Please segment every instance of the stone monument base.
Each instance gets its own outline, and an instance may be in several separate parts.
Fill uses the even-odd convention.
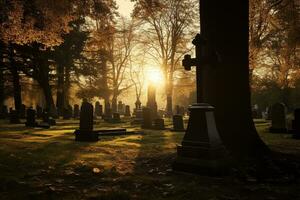
[[[98,133],[95,132],[91,130],[92,131],[79,130],[75,130],[74,135],[75,133],[75,141],[90,142],[95,142],[99,140],[98,137]]]
[[[187,129],[181,145],[178,146],[177,151],[177,157],[173,165],[174,171],[186,172],[191,173],[206,175],[219,175],[228,173],[230,169],[230,157],[223,144],[221,140],[218,132],[216,126],[214,116],[214,107],[204,103],[202,104],[195,104],[189,107],[190,113],[190,117]]]

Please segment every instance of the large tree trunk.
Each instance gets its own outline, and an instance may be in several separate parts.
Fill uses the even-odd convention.
[[[70,89],[71,85],[70,80],[70,67],[65,67],[65,77],[64,92],[64,102],[65,106],[68,106],[69,105],[70,93]]]
[[[22,102],[21,95],[21,91],[20,78],[19,74],[14,58],[14,51],[12,45],[10,45],[9,49],[9,53],[10,69],[12,76],[13,85],[14,97],[15,110],[19,113],[21,108]]]
[[[3,70],[3,66],[0,66],[0,116],[1,114],[2,108],[4,105],[5,96],[4,89],[4,77]],[[2,59],[1,57],[0,59]]]
[[[220,59],[218,63],[213,64],[213,62],[205,66],[202,86],[203,92],[203,97],[204,101],[215,106],[215,113],[217,128],[224,143],[229,150],[236,156],[254,155],[259,155],[268,150],[258,135],[251,115],[250,88],[249,83],[248,34],[248,5],[249,1],[245,0],[233,0],[229,1],[211,0],[200,0],[201,32],[203,36],[207,39],[209,47],[205,47],[206,52],[216,51]]]
[[[43,91],[46,103],[46,108],[49,112],[50,116],[55,117],[57,117],[57,113],[54,102],[52,94],[52,89],[50,85],[49,74],[49,69],[46,68],[49,66],[43,66],[41,65],[39,66],[44,68],[42,72],[41,70],[38,79],[39,84],[41,87]]]
[[[60,116],[62,116],[64,108],[64,95],[65,97],[64,90],[65,86],[64,85],[64,67],[60,64],[58,64],[57,67],[57,95],[56,104],[59,117]]]

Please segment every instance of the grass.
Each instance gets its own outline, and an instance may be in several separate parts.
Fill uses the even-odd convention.
[[[142,199],[183,199],[237,200],[260,199],[278,200],[285,199],[300,199],[297,183],[284,184],[256,183],[244,182],[235,177],[217,177],[197,176],[172,172],[171,165],[176,155],[176,145],[180,143],[184,134],[179,132],[145,130],[143,134],[136,135],[109,137],[102,137],[98,143],[87,143],[75,142],[73,133],[78,125],[78,121],[70,120],[64,121],[60,120],[52,129],[26,128],[22,125],[10,125],[1,120],[0,125],[0,181],[0,199],[101,199],[105,200]],[[257,128],[263,140],[274,150],[299,156],[300,150],[300,142],[292,139],[290,135],[276,134],[267,133],[268,121],[257,121]],[[129,122],[118,124],[108,124],[98,120],[95,128],[125,127],[131,130],[139,130],[138,126],[131,126]]]

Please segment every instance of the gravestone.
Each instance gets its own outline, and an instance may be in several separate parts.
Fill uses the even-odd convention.
[[[118,114],[119,112],[122,116],[125,112],[125,103],[124,105],[122,101],[119,101],[118,104],[117,108]]]
[[[113,113],[113,116],[111,122],[116,123],[120,123],[121,122],[120,113]]]
[[[152,123],[153,119],[152,116],[152,112],[150,108],[144,107],[142,110],[143,120],[142,125],[141,127],[145,129],[151,129],[152,127]]]
[[[36,117],[36,111],[34,109],[30,108],[28,108],[26,114],[26,121],[25,125],[28,127],[35,127],[37,126]]]
[[[164,119],[160,118],[158,118],[154,120],[154,127],[153,128],[157,130],[164,130],[165,128]]]
[[[56,120],[51,117],[50,117],[49,113],[45,108],[43,112],[42,119],[43,123],[45,123],[49,125],[49,126],[53,126],[56,125]]]
[[[277,103],[272,106],[271,120],[272,120],[271,126],[269,130],[272,133],[285,133],[287,132],[286,119],[286,109],[283,103]]]
[[[80,105],[76,104],[74,106],[73,118],[75,119],[79,118],[80,111],[79,110],[79,106]]]
[[[19,114],[16,110],[11,110],[10,114],[9,112],[10,123],[13,124],[19,124],[20,123]]]
[[[125,114],[123,114],[127,117],[130,117],[131,116],[130,107],[129,105],[126,105],[125,110]]]
[[[68,120],[72,118],[73,112],[73,110],[71,106],[69,104],[68,106],[64,108],[63,113],[63,118],[64,120]]]
[[[293,138],[296,139],[300,139],[300,108],[296,109],[294,111],[294,120],[292,122],[292,128],[291,133],[293,134]]]
[[[109,102],[107,102],[105,106],[105,112],[103,118],[105,121],[110,121],[112,118],[112,114],[111,107]]]
[[[98,141],[98,134],[94,132],[93,131],[93,114],[94,114],[93,110],[93,106],[85,100],[84,101],[82,104],[80,112],[80,125],[79,130],[76,130],[75,133],[75,141],[88,141],[92,142],[94,141]]]
[[[174,115],[173,118],[173,131],[182,131],[186,130],[184,128],[183,118],[182,115]]]
[[[151,118],[153,119],[157,118],[157,110],[156,93],[156,89],[154,85],[150,84],[148,87],[147,100],[147,107],[150,109],[151,113]]]
[[[136,109],[135,107],[134,111],[135,109],[134,114],[134,118],[132,122],[130,123],[134,125],[135,124],[142,124],[143,122],[143,110],[141,109]]]
[[[102,116],[103,114],[103,107],[98,100],[95,104],[95,113],[96,117]]]
[[[25,119],[26,115],[26,106],[23,104],[22,103],[20,110],[20,117],[21,119]]]
[[[36,116],[37,118],[41,118],[42,116],[43,111],[42,107],[41,107],[38,105],[36,105]]]
[[[196,57],[191,59],[191,55],[185,55],[184,59],[182,62],[184,69],[190,71],[192,66],[196,66],[197,102],[189,107],[190,115],[188,126],[181,144],[177,148],[177,157],[173,165],[173,171],[179,171],[209,175],[214,175],[228,173],[229,167],[228,165],[229,161],[229,155],[224,146],[217,129],[214,116],[214,107],[206,103],[202,103],[204,97],[203,95],[205,86],[203,80],[203,72],[207,66],[200,61],[212,62],[218,60],[215,58],[205,58],[205,50],[210,42],[206,42],[202,35],[198,34],[192,42],[196,47]],[[203,31],[203,27],[201,25],[201,31]]]

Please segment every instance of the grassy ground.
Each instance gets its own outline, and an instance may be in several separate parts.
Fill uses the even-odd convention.
[[[180,143],[183,136],[181,132],[160,131],[146,130],[143,134],[126,136],[104,137],[97,143],[88,143],[74,142],[74,130],[78,125],[78,121],[70,120],[68,121],[60,121],[50,129],[26,128],[22,125],[11,125],[4,121],[0,121],[0,199],[101,199],[105,200],[112,199],[118,200],[129,199],[175,199],[189,200],[196,199],[225,200],[262,199],[271,200],[300,199],[299,189],[300,185],[296,182],[288,184],[284,183],[280,184],[249,182],[242,181],[233,176],[221,177],[208,177],[174,173],[171,169],[171,165],[176,155],[176,144]],[[258,120],[256,124],[262,138],[272,149],[296,156],[300,156],[300,141],[291,139],[291,135],[271,134],[267,132],[268,123]],[[96,128],[123,127],[131,130],[140,128],[130,126],[129,122],[118,124],[107,124],[101,121],[97,121]]]

